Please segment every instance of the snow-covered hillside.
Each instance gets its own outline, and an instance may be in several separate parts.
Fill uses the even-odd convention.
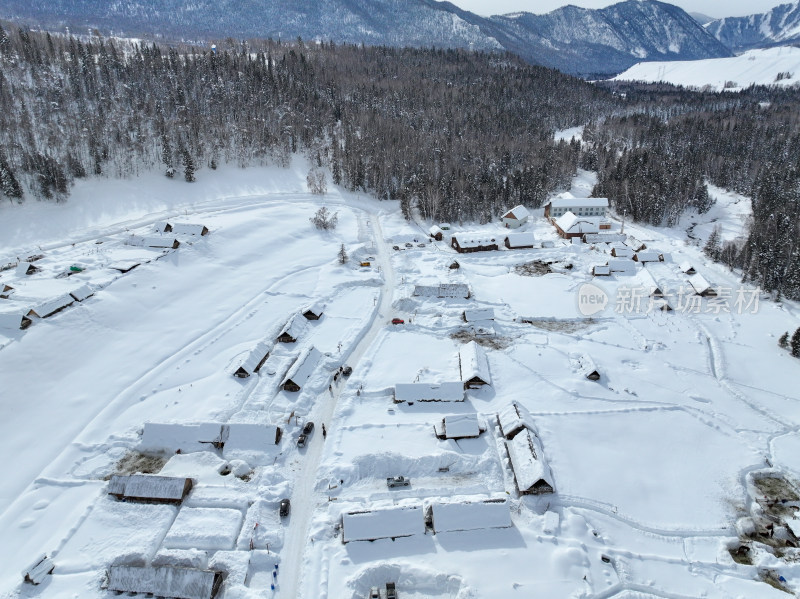
[[[778,47],[766,49],[750,50],[739,56],[728,58],[721,58],[692,61],[658,62],[641,62],[617,76],[613,80],[626,81],[663,82],[695,88],[717,90],[727,89],[735,90],[754,85],[796,86],[800,80],[800,48],[792,47]]]
[[[800,418],[795,382],[800,363],[777,345],[777,337],[800,326],[800,308],[791,302],[774,303],[717,264],[709,263],[682,228],[652,229],[611,218],[611,233],[628,236],[628,246],[566,242],[537,209],[521,230],[534,247],[511,250],[503,244],[510,231],[500,226],[452,223],[438,242],[426,235],[431,224],[405,222],[398,204],[332,188],[324,197],[305,191],[306,164],[291,169],[203,170],[193,186],[156,176],[129,182],[79,182],[69,204],[4,206],[0,230],[2,264],[30,257],[39,271],[0,270],[0,313],[24,313],[39,301],[87,287],[94,293],[21,330],[6,327],[0,331],[0,401],[10,458],[0,490],[0,597],[106,599],[106,573],[114,566],[189,568],[224,573],[222,599],[364,599],[372,589],[395,582],[398,598],[561,597],[782,598],[800,590],[795,542]],[[193,487],[172,505],[118,500],[111,476],[139,470],[192,481]],[[705,218],[727,223],[726,234],[734,235],[734,212],[746,214],[746,199],[713,190],[720,206]],[[495,251],[457,254],[448,237],[467,233],[499,243]],[[628,275],[592,276],[593,269],[643,245]],[[317,230],[308,220],[322,206],[339,215],[335,230]],[[166,230],[178,248],[157,249],[133,242]],[[581,171],[570,194],[580,197],[591,187],[591,175]],[[695,295],[698,274],[718,291],[716,297]],[[308,422],[316,423],[302,448],[296,442]],[[387,477],[408,477],[407,486],[389,487]],[[44,553],[52,564],[30,570]],[[278,512],[284,498],[292,500],[288,515]],[[23,581],[24,572],[40,581],[38,587]],[[342,245],[350,260],[339,263]]]

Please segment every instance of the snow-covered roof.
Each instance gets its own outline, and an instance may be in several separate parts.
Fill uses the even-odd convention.
[[[326,306],[322,301],[317,301],[313,303],[308,305],[301,309],[300,313],[304,315],[310,314],[314,317],[318,318],[322,315],[324,310]]]
[[[608,265],[597,265],[593,267],[593,274],[601,276],[610,275],[612,271]]]
[[[17,265],[15,273],[19,276],[23,276],[36,271],[38,268],[34,265],[28,262],[21,262]]]
[[[497,237],[498,236],[484,233],[468,232],[461,232],[453,235],[452,238],[457,241],[458,245],[463,248],[479,247],[483,246],[498,245]]]
[[[507,447],[518,490],[522,493],[528,492],[542,486],[543,482],[553,490],[552,474],[549,467],[544,460],[541,444],[538,438],[533,432],[525,428],[511,440],[506,442]]]
[[[231,423],[223,426],[227,429],[226,439],[224,445],[224,454],[226,458],[231,452],[252,451],[270,452],[274,450],[280,436],[280,428],[271,424],[245,423]]]
[[[529,217],[529,212],[523,205],[518,205],[505,213],[502,217],[504,219],[515,219],[521,221]]]
[[[320,351],[313,346],[303,350],[289,370],[282,384],[283,385],[290,381],[302,388],[311,376],[317,366],[322,355]]]
[[[237,368],[235,369],[234,374],[241,372],[243,377],[246,374],[248,376],[258,371],[268,356],[273,347],[273,343],[265,340],[263,340],[258,343]]]
[[[693,266],[690,262],[686,261],[683,261],[679,266],[680,270],[685,274],[695,274],[695,270]]]
[[[443,420],[443,429],[444,437],[450,439],[455,439],[473,437],[478,437],[481,433],[477,414],[458,414],[445,416]]]
[[[498,413],[498,422],[503,436],[508,439],[516,434],[528,426],[528,420],[527,415],[522,412],[517,402],[513,401]]]
[[[180,502],[191,487],[191,481],[187,482],[186,477],[174,477],[144,474],[135,474],[127,476],[114,475],[109,482],[108,489],[109,494],[128,499],[158,500],[176,502]]]
[[[588,207],[600,207],[607,208],[609,204],[608,198],[557,198],[549,201],[551,208],[570,208],[575,207],[579,208]]]
[[[483,500],[459,502],[437,503],[432,504],[433,526],[435,533],[486,529],[491,528],[507,528],[513,526],[508,503],[504,498],[496,500]]]
[[[81,302],[90,297],[94,294],[93,288],[87,283],[71,291],[69,295],[77,301]]]
[[[470,294],[469,286],[461,283],[443,283],[435,286],[427,285],[416,285],[413,292],[414,296],[426,297],[449,298],[468,298]]]
[[[205,235],[208,231],[207,227],[201,224],[185,223],[170,223],[171,231],[173,233],[181,235],[200,236]]]
[[[631,247],[634,251],[638,251],[646,249],[646,244],[643,242],[633,237],[629,236],[625,243],[629,247]]]
[[[444,234],[443,230],[438,225],[434,225],[430,227],[429,232],[430,235],[435,237],[439,234]]]
[[[34,316],[41,318],[45,318],[57,312],[74,303],[75,299],[69,294],[64,294],[53,299],[40,303],[30,310],[28,314]]]
[[[352,512],[343,514],[343,543],[354,541],[368,541],[376,539],[406,537],[425,533],[423,511],[420,506],[399,506],[393,508],[370,511]]]
[[[612,246],[612,253],[615,257],[622,258],[632,258],[634,254],[633,250],[625,245],[621,243],[614,243]]]
[[[635,255],[635,259],[640,262],[658,262],[662,260],[662,254],[659,252],[651,250],[646,251],[640,251]]]
[[[607,233],[594,233],[592,234],[586,234],[583,240],[587,243],[605,243],[624,242],[627,238],[627,234]]]
[[[494,312],[493,308],[473,308],[464,310],[463,315],[466,322],[472,322],[490,320],[494,320]]]
[[[0,329],[15,330],[21,329],[24,321],[31,320],[24,314],[22,309],[17,310],[0,312]]]
[[[655,295],[663,295],[659,286],[652,274],[646,269],[642,268],[637,271],[631,281],[631,285],[639,286],[640,288],[644,290],[644,295],[648,296]]]
[[[555,223],[557,227],[567,234],[576,234],[597,233],[600,227],[596,221],[585,217],[580,217],[569,211],[558,218]]]
[[[611,259],[608,261],[608,265],[612,273],[626,275],[632,275],[636,273],[636,263],[630,259],[622,258],[617,259]]]
[[[511,232],[506,234],[507,245],[511,248],[533,246],[535,242],[535,237],[533,232],[527,231],[521,231],[517,232]]]
[[[457,382],[431,383],[399,383],[395,385],[395,401],[400,402],[452,401],[463,401],[465,397],[463,382]]]
[[[488,362],[484,349],[474,341],[470,342],[462,346],[459,351],[459,364],[461,375],[461,379],[463,383],[476,382],[481,382],[487,384],[491,384],[491,379]]]
[[[689,276],[689,282],[697,294],[701,295],[708,292],[711,288],[711,284],[700,274],[697,274]]]
[[[177,248],[181,243],[173,236],[166,236],[156,235],[154,236],[130,236],[124,242],[128,245],[154,248]]]
[[[298,339],[302,335],[306,328],[306,324],[307,320],[303,317],[301,313],[295,313],[289,320],[278,335],[278,338],[282,337],[286,335],[292,339]]]
[[[592,374],[597,376],[593,379],[599,378],[599,374],[592,358],[586,354],[576,353],[572,353],[569,357],[571,365],[576,371],[580,375],[587,378],[592,378]]]
[[[109,268],[124,273],[128,272],[133,269],[139,266],[142,263],[139,261],[135,261],[123,260],[109,264]]]
[[[141,440],[138,449],[142,451],[153,451],[175,453],[179,451],[183,453],[209,450],[213,445],[224,442],[222,426],[220,423],[200,423],[196,424],[174,423],[158,423],[146,422],[144,426]]]
[[[188,568],[164,566],[156,567],[146,567],[117,565],[109,567],[108,578],[108,590],[133,593],[146,593],[154,596],[171,597],[183,599],[211,599],[215,592],[222,574],[218,572]]]
[[[47,575],[51,573],[55,566],[55,562],[45,554],[42,554],[22,572],[24,580],[29,581],[33,584],[37,585],[42,583]]]

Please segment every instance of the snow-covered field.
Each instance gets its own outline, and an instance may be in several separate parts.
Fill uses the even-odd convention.
[[[770,302],[720,266],[706,261],[687,229],[701,240],[719,223],[727,240],[740,235],[750,202],[718,189],[712,213],[691,216],[672,230],[625,224],[625,231],[664,255],[664,261],[635,267],[650,276],[592,278],[591,267],[608,262],[610,247],[566,244],[536,210],[526,227],[538,239],[534,249],[461,254],[424,236],[428,224],[404,222],[398,204],[332,189],[323,197],[306,194],[303,167],[289,169],[203,171],[194,186],[153,176],[133,182],[83,182],[67,205],[6,207],[0,225],[1,263],[42,253],[37,274],[0,271],[0,283],[14,287],[0,309],[19,312],[88,283],[95,294],[21,330],[0,329],[0,396],[10,460],[0,491],[0,597],[105,597],[105,571],[115,564],[192,567],[226,572],[222,597],[362,598],[373,588],[395,581],[399,597],[769,598],[787,595],[759,580],[767,569],[783,577],[789,590],[800,591],[799,566],[761,552],[751,565],[736,563],[728,552],[747,501],[749,473],[766,470],[800,478],[796,376],[800,363],[778,347],[777,337],[800,324],[797,305]],[[147,455],[138,464],[163,475],[193,478],[194,486],[179,506],[124,502],[107,494],[110,474],[134,471],[145,424],[169,424],[148,429],[147,447],[164,446],[160,459]],[[520,495],[498,419],[513,403],[541,442],[540,455],[552,474],[553,494]],[[392,390],[399,382],[438,385],[461,381],[460,348],[476,337],[488,361],[489,385],[467,390],[463,401],[394,403]],[[207,236],[180,236],[177,250],[124,245],[132,234],[150,234],[159,222],[205,224]],[[713,285],[731,292],[729,302],[683,294],[689,278],[677,266],[687,261]],[[654,280],[676,310],[667,313],[631,303],[630,288]],[[476,438],[438,438],[443,418],[474,414],[482,433]],[[590,282],[609,296],[606,309],[586,319],[577,302],[583,285]],[[468,284],[470,298],[413,296],[414,285]],[[315,303],[323,305],[320,320],[300,319],[295,343],[276,341],[290,317]],[[56,566],[39,587],[22,582],[22,572],[44,552]],[[339,213],[334,231],[317,231],[308,219],[321,205]],[[245,379],[231,376],[257,349],[270,354],[260,371]],[[516,267],[534,260],[551,265],[551,274],[524,277]],[[465,323],[464,310],[492,307],[495,320]],[[454,230],[484,230],[503,238],[499,224],[454,226]],[[585,196],[593,181],[581,172],[571,193]],[[304,448],[295,443],[307,421],[317,423]],[[262,425],[273,437],[257,439],[243,424]],[[300,392],[281,388],[287,372],[301,382]],[[387,477],[408,476],[410,485],[388,489]],[[290,497],[291,513],[279,518],[278,504]],[[336,259],[342,243],[351,259],[343,266]],[[134,262],[140,265],[124,274],[112,267]],[[76,263],[84,271],[56,279]],[[395,240],[418,238],[411,248]]]
[[[796,86],[800,78],[800,48],[788,46],[774,48],[750,50],[736,57],[688,61],[644,62],[638,63],[613,79],[621,81],[663,82],[701,89],[705,88],[717,91],[724,89],[735,91],[754,85]]]

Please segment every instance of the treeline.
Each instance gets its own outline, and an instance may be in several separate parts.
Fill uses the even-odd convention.
[[[192,48],[172,48],[100,39],[81,40],[7,27],[0,29],[0,168],[3,194],[15,199],[25,192],[39,198],[64,200],[74,179],[89,176],[127,177],[155,167],[192,181],[196,170],[227,162],[245,166],[271,163],[288,164],[293,153],[305,152],[318,166],[329,167],[336,184],[402,201],[405,212],[415,204],[426,218],[488,221],[515,202],[537,207],[550,192],[568,186],[579,159],[580,145],[553,141],[553,131],[591,120],[619,103],[608,93],[552,70],[527,65],[511,55],[492,55],[455,50],[374,48],[265,41],[221,43],[219,53]]]

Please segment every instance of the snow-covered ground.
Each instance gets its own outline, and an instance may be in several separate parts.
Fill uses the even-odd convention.
[[[761,85],[796,86],[800,80],[800,48],[788,46],[750,50],[736,57],[685,61],[647,62],[638,63],[613,79],[619,81],[663,82],[700,89],[737,91],[754,84]]]
[[[8,312],[89,283],[95,295],[21,331],[0,330],[0,398],[11,457],[0,491],[1,560],[0,597],[106,597],[100,585],[110,564],[182,565],[225,571],[224,598],[362,598],[372,587],[395,581],[399,597],[678,597],[782,597],[786,594],[758,580],[760,568],[770,568],[798,592],[798,566],[763,555],[752,565],[736,564],[728,552],[746,498],[748,473],[768,467],[795,480],[800,474],[796,375],[800,363],[776,345],[779,335],[800,325],[797,305],[771,303],[720,266],[706,261],[687,229],[701,241],[719,223],[725,240],[740,236],[749,205],[746,199],[713,188],[717,203],[706,215],[690,215],[672,230],[625,224],[625,231],[664,255],[664,262],[635,266],[646,276],[591,278],[591,268],[609,261],[609,247],[566,244],[536,210],[526,228],[538,239],[535,249],[458,254],[446,243],[425,240],[418,225],[403,221],[399,206],[333,188],[323,198],[306,193],[304,166],[290,169],[203,171],[194,186],[154,176],[136,181],[81,183],[73,204],[3,207],[1,263],[40,252],[40,272],[27,276],[3,270],[0,281],[15,288],[0,308]],[[164,475],[193,478],[195,486],[180,506],[122,502],[108,495],[107,478],[139,447],[145,422],[170,424],[147,442],[190,447],[178,454],[172,446],[152,468]],[[539,437],[556,492],[543,495],[519,495],[497,417],[515,401]],[[466,391],[464,401],[394,403],[394,384],[460,382],[459,347],[477,335],[488,359],[490,385]],[[279,426],[283,433],[277,444],[259,442],[249,449],[216,448],[193,440],[197,433],[239,423]],[[202,223],[211,231],[206,237],[181,237],[178,249],[161,250],[124,245],[131,234],[150,233],[160,221]],[[439,439],[434,427],[453,414],[476,415],[482,432],[476,439]],[[714,285],[730,292],[729,302],[686,295],[688,279],[677,266],[686,261]],[[668,314],[631,301],[631,287],[655,280],[676,310]],[[275,341],[291,316],[317,301],[324,306],[322,319],[303,321],[294,344]],[[472,296],[454,299],[412,295],[416,284],[465,283]],[[590,318],[583,317],[577,299],[589,281],[608,296],[610,305]],[[40,587],[24,584],[20,573],[43,552],[56,566]],[[442,503],[464,504],[442,532],[425,526],[424,513]],[[260,372],[242,380],[231,375],[260,343],[271,352]],[[298,393],[280,386],[299,354],[315,356]],[[307,220],[321,205],[339,213],[334,231],[319,232]],[[552,274],[524,277],[516,266],[533,261],[551,264]],[[467,324],[464,310],[492,307],[495,320]],[[582,171],[569,194],[587,196],[594,179]],[[483,516],[482,504],[502,514],[505,499],[512,527]],[[295,446],[300,430],[309,419],[317,424],[304,448]],[[499,224],[463,226],[503,237]],[[410,486],[387,488],[386,477],[410,477]],[[281,520],[277,504],[290,497],[292,513]],[[141,264],[125,274],[111,268],[124,262]],[[351,259],[343,266],[336,259],[342,243]],[[382,539],[342,542],[374,531]],[[600,374],[597,382],[584,377],[587,363]],[[56,279],[74,263],[84,271]],[[416,237],[411,249],[392,240]],[[337,373],[344,364],[354,368],[349,378]]]

